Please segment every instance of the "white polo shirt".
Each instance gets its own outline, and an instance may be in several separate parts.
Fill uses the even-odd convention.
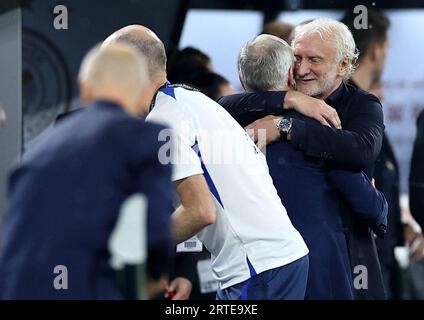
[[[273,184],[264,155],[255,145],[240,125],[216,102],[199,92],[180,87],[168,86],[159,90],[155,100],[155,105],[146,120],[165,124],[172,128],[173,141],[171,149],[160,151],[159,160],[169,157],[174,163],[174,182],[198,174],[204,175],[211,191],[217,210],[216,222],[202,230],[197,236],[211,253],[213,273],[223,289],[249,279],[252,275],[288,264],[306,255],[309,251],[301,236],[292,224]],[[168,136],[165,132],[161,139],[167,142]],[[248,260],[253,269],[249,269]]]

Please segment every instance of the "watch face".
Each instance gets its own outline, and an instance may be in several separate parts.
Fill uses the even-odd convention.
[[[287,133],[289,130],[291,126],[291,124],[290,120],[286,119],[281,119],[281,121],[279,123],[279,127],[282,132]]]

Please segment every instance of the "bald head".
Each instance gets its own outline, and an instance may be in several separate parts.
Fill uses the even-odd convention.
[[[94,100],[103,99],[113,100],[133,112],[138,106],[141,90],[146,85],[148,77],[146,63],[134,47],[123,43],[115,43],[108,46],[97,46],[88,53],[83,60],[80,68],[79,77],[82,98],[87,102]]]
[[[118,30],[112,34],[104,41],[104,46],[112,43],[121,42],[128,43],[136,47],[146,59],[148,68],[149,76],[151,79],[157,77],[157,76],[166,77],[166,53],[164,45],[154,32],[147,28],[141,25],[130,25]]]

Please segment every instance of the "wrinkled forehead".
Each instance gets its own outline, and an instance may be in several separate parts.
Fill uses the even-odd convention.
[[[323,38],[319,33],[311,33],[309,34],[301,35],[297,37],[293,40],[292,46],[295,56],[319,56],[325,58],[331,59],[336,57],[337,50],[334,41],[335,40]]]

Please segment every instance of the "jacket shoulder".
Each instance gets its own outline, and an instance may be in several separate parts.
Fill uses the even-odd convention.
[[[383,108],[382,107],[381,103],[378,97],[371,93],[361,89],[359,87],[349,84],[346,85],[348,91],[348,95],[357,102],[370,102],[370,105],[372,105],[375,107]],[[362,103],[361,106],[363,106]]]

